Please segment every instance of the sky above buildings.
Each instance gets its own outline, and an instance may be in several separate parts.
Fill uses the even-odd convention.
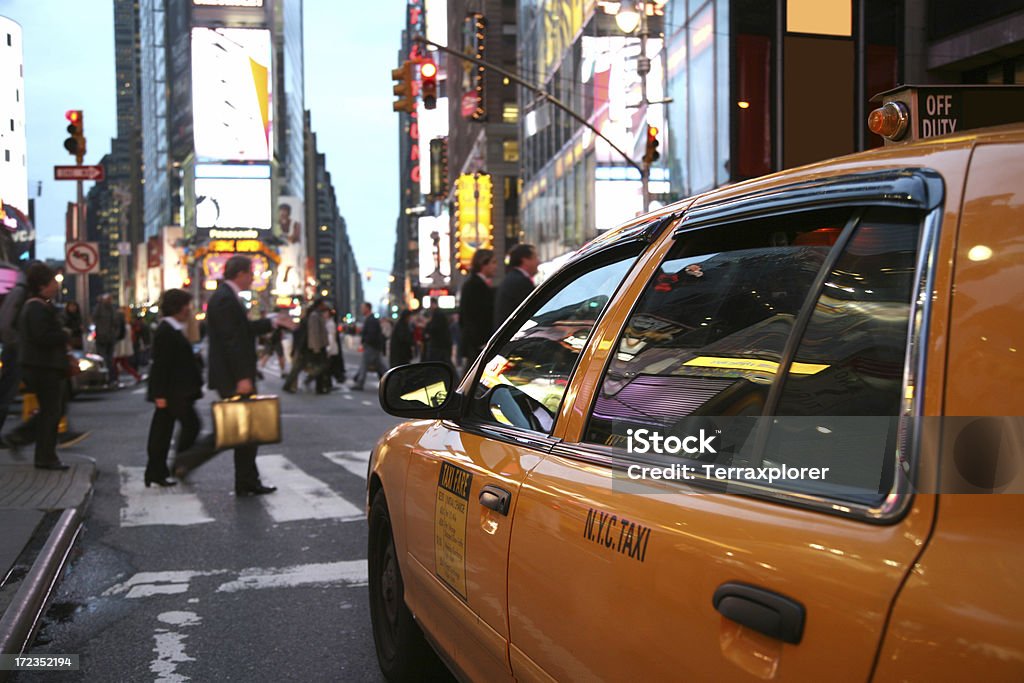
[[[333,0],[304,0],[305,98],[320,151],[324,153],[360,269],[391,270],[399,195],[397,114],[393,114],[390,71],[396,64],[404,21],[405,0],[381,0],[365,11],[353,12],[354,4]],[[26,118],[28,145],[29,197],[36,197],[37,256],[63,259],[66,202],[75,200],[75,182],[53,180],[53,166],[75,163],[63,147],[67,124],[63,113],[70,108],[83,110],[88,148],[85,164],[96,164],[110,149],[110,142],[116,135],[116,95],[112,1],[107,0],[0,0],[0,14],[18,22],[23,29]],[[374,271],[372,281],[363,283],[368,297],[378,301],[387,289],[387,273]]]

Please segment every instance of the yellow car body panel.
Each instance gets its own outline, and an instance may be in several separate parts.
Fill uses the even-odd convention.
[[[396,427],[379,443],[370,467],[391,506],[408,605],[432,641],[461,675],[473,680],[870,680],[1008,680],[1024,676],[1024,593],[1015,569],[1024,562],[1024,497],[916,494],[903,516],[882,525],[760,498],[711,492],[689,484],[646,481],[625,492],[613,480],[609,460],[580,444],[607,365],[634,305],[672,245],[674,228],[686,220],[685,210],[784,188],[792,183],[887,169],[931,169],[943,177],[944,199],[933,265],[929,333],[922,346],[927,363],[920,384],[922,415],[1024,415],[1024,225],[1024,126],[1009,126],[882,149],[825,162],[713,191],[632,222],[682,213],[639,258],[592,331],[564,394],[548,447],[510,437],[499,438],[445,421],[420,420]],[[807,608],[803,637],[796,645],[775,640],[725,618],[712,606],[712,594],[725,582],[755,585],[792,598]],[[464,572],[437,565],[452,562],[452,549],[439,542],[439,518],[461,507],[442,483],[447,465],[471,475],[464,524]],[[921,445],[919,483],[927,491],[947,464],[938,458],[951,444],[935,442]],[[507,517],[477,504],[481,489],[494,484],[512,493]],[[469,394],[471,377],[460,388]]]

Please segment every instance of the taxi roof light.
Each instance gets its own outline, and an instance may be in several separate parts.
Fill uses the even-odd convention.
[[[868,128],[872,132],[892,141],[901,139],[907,132],[909,121],[909,112],[906,106],[901,102],[891,101],[872,111],[868,118]]]

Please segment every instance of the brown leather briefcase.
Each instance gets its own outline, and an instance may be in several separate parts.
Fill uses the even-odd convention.
[[[269,395],[255,395],[246,397],[238,396],[229,399],[213,402],[211,406],[217,450],[247,445],[258,445],[279,443],[281,439],[280,403],[277,396]]]

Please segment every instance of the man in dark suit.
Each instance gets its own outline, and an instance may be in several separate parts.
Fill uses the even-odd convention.
[[[177,446],[180,453],[194,445],[200,430],[200,421],[193,404],[202,396],[202,369],[186,336],[186,326],[193,313],[192,299],[189,293],[180,289],[170,289],[164,293],[160,308],[163,318],[153,337],[152,360],[147,399],[156,405],[150,428],[147,447],[148,459],[144,480],[147,488],[153,483],[163,487],[176,485],[176,481],[168,479],[167,455],[176,421],[181,425]]]
[[[500,327],[533,290],[535,286],[533,279],[537,272],[540,261],[536,249],[530,244],[519,244],[512,248],[508,255],[508,266],[505,276],[498,289],[496,295],[494,322],[494,329]]]
[[[206,316],[208,343],[209,386],[225,399],[240,395],[254,395],[257,371],[256,336],[270,332],[276,326],[293,329],[294,325],[285,313],[271,319],[249,320],[239,293],[249,290],[253,282],[252,263],[248,257],[237,255],[231,257],[225,265],[223,281],[207,303]],[[236,495],[241,496],[263,495],[275,491],[276,487],[263,485],[256,464],[257,445],[236,447],[234,452]],[[174,471],[180,479],[214,455],[209,439],[176,456]]]
[[[466,368],[475,360],[493,332],[495,292],[490,282],[497,268],[497,261],[491,249],[478,249],[473,256],[470,273],[463,285],[460,294],[459,324],[461,331],[461,356],[466,359]]]
[[[364,302],[361,309],[364,317],[361,339],[363,349],[361,364],[353,380],[352,389],[361,390],[371,367],[375,367],[379,378],[384,376],[388,369],[387,361],[384,353],[386,342],[380,323],[373,311],[372,305],[368,302]]]

